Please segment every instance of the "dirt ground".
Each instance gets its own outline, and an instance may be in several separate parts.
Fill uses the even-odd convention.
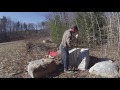
[[[43,40],[48,38],[36,38],[32,39],[16,41],[12,42],[0,43],[0,67],[0,78],[32,78],[28,75],[27,70],[28,61],[29,62],[33,60],[37,60],[45,57],[45,56],[49,50],[57,50],[56,45],[54,43],[50,43],[46,44],[42,43]],[[90,64],[88,70],[84,71],[78,71],[66,73],[63,72],[63,70],[61,70],[62,66],[58,66],[56,71],[42,78],[101,78],[100,76],[92,75],[88,72],[89,68],[92,66],[101,59],[102,56],[98,50],[90,50]],[[115,61],[119,64],[120,63],[119,60],[117,60]]]

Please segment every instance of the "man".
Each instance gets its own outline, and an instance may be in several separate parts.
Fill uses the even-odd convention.
[[[61,53],[62,63],[64,66],[64,71],[68,71],[69,69],[69,49],[72,48],[72,43],[71,45],[74,35],[73,34],[78,33],[78,28],[76,25],[73,25],[72,27],[64,32],[62,39],[62,41],[59,48],[60,48]],[[78,34],[76,36],[76,38],[78,38]]]

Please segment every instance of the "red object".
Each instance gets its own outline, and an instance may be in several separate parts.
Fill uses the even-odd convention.
[[[58,53],[57,51],[49,51],[48,54],[49,55],[53,57],[56,57]]]

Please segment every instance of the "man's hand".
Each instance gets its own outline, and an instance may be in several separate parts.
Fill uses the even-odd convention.
[[[75,35],[76,39],[78,39],[78,34]]]

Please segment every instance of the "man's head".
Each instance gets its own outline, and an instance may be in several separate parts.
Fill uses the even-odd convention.
[[[72,25],[71,29],[74,30],[71,32],[75,33],[78,32],[78,28],[77,25]]]

